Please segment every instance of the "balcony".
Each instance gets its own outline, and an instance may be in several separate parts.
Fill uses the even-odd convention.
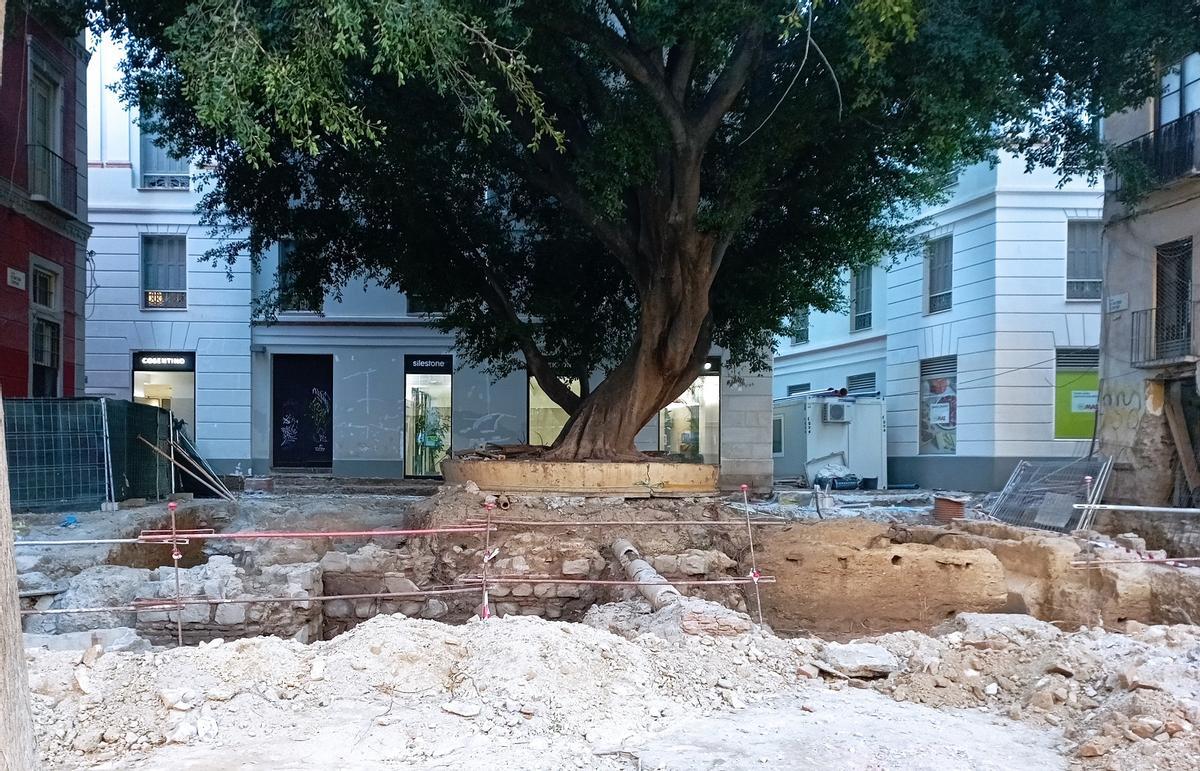
[[[1200,111],[1194,111],[1120,146],[1147,167],[1152,182],[1157,185],[1164,185],[1178,179],[1200,173],[1200,156],[1197,152],[1197,124],[1200,120]],[[1121,188],[1121,180],[1117,178],[1117,187]]]
[[[1175,305],[1132,312],[1132,338],[1131,365],[1140,368],[1160,368],[1178,364],[1191,364],[1200,360],[1195,343],[1194,325],[1200,311],[1196,303],[1182,303]]]
[[[77,168],[48,147],[38,144],[31,144],[27,146],[28,156],[28,187],[31,199],[47,203],[72,216],[76,216],[77,196]]]

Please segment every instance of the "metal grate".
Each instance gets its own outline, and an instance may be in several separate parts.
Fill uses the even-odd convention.
[[[1010,524],[1061,532],[1069,532],[1079,528],[1083,511],[1073,508],[1075,504],[1096,503],[1101,499],[1111,466],[1111,459],[1104,456],[1093,456],[1075,459],[1033,461],[1021,460],[989,512],[997,519]]]
[[[1099,348],[1059,348],[1056,352],[1056,368],[1060,370],[1097,370],[1099,366]]]
[[[846,385],[847,391],[851,393],[858,392],[876,392],[876,374],[873,372],[855,375],[852,375],[847,378]]]
[[[14,510],[65,510],[75,508],[95,508],[107,498],[107,472],[104,439],[104,409],[99,399],[14,399],[4,399],[5,428],[11,497]]]
[[[922,360],[920,364],[920,375],[923,377],[941,375],[955,375],[957,371],[957,356],[943,356]]]

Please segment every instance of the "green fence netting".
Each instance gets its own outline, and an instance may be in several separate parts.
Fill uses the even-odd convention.
[[[95,509],[106,500],[120,501],[130,498],[162,499],[171,493],[171,463],[137,439],[143,436],[169,456],[170,419],[167,411],[148,405],[95,397],[54,399],[26,398],[3,399],[11,501],[14,511],[62,511]]]

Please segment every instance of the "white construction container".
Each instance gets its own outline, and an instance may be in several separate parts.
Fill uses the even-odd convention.
[[[834,394],[801,395],[775,399],[773,407],[773,437],[774,471],[776,480],[799,480],[808,487],[823,466],[834,463],[847,467],[860,479],[874,480],[879,490],[887,486],[886,404],[884,398],[873,396],[847,396]]]

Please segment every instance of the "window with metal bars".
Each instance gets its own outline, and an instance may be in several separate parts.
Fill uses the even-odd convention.
[[[56,397],[61,396],[59,385],[61,364],[61,327],[58,323],[35,316],[32,327],[32,379],[30,395],[34,397]]]
[[[858,392],[876,392],[876,375],[873,371],[869,373],[858,374],[847,377],[846,384],[847,391],[851,393]]]
[[[1154,314],[1154,348],[1157,359],[1172,358],[1189,354],[1191,350],[1192,250],[1192,238],[1187,238],[1161,245],[1156,248],[1156,306]]]
[[[143,235],[141,239],[141,254],[143,309],[181,309],[187,306],[186,237],[181,235]]]
[[[953,240],[951,235],[930,241],[926,247],[926,312],[931,314],[950,310],[952,306],[953,262]]]
[[[1097,220],[1068,221],[1067,240],[1067,279],[1066,298],[1074,300],[1097,300],[1101,298],[1102,284],[1102,270],[1101,243],[1102,223]]]
[[[872,326],[872,270],[870,266],[853,271],[851,278],[851,284],[850,288],[851,304],[852,331],[858,331],[868,329]]]
[[[799,345],[808,343],[810,339],[810,308],[805,308],[801,313],[794,318],[792,327],[793,333],[791,339],[792,345]]]

